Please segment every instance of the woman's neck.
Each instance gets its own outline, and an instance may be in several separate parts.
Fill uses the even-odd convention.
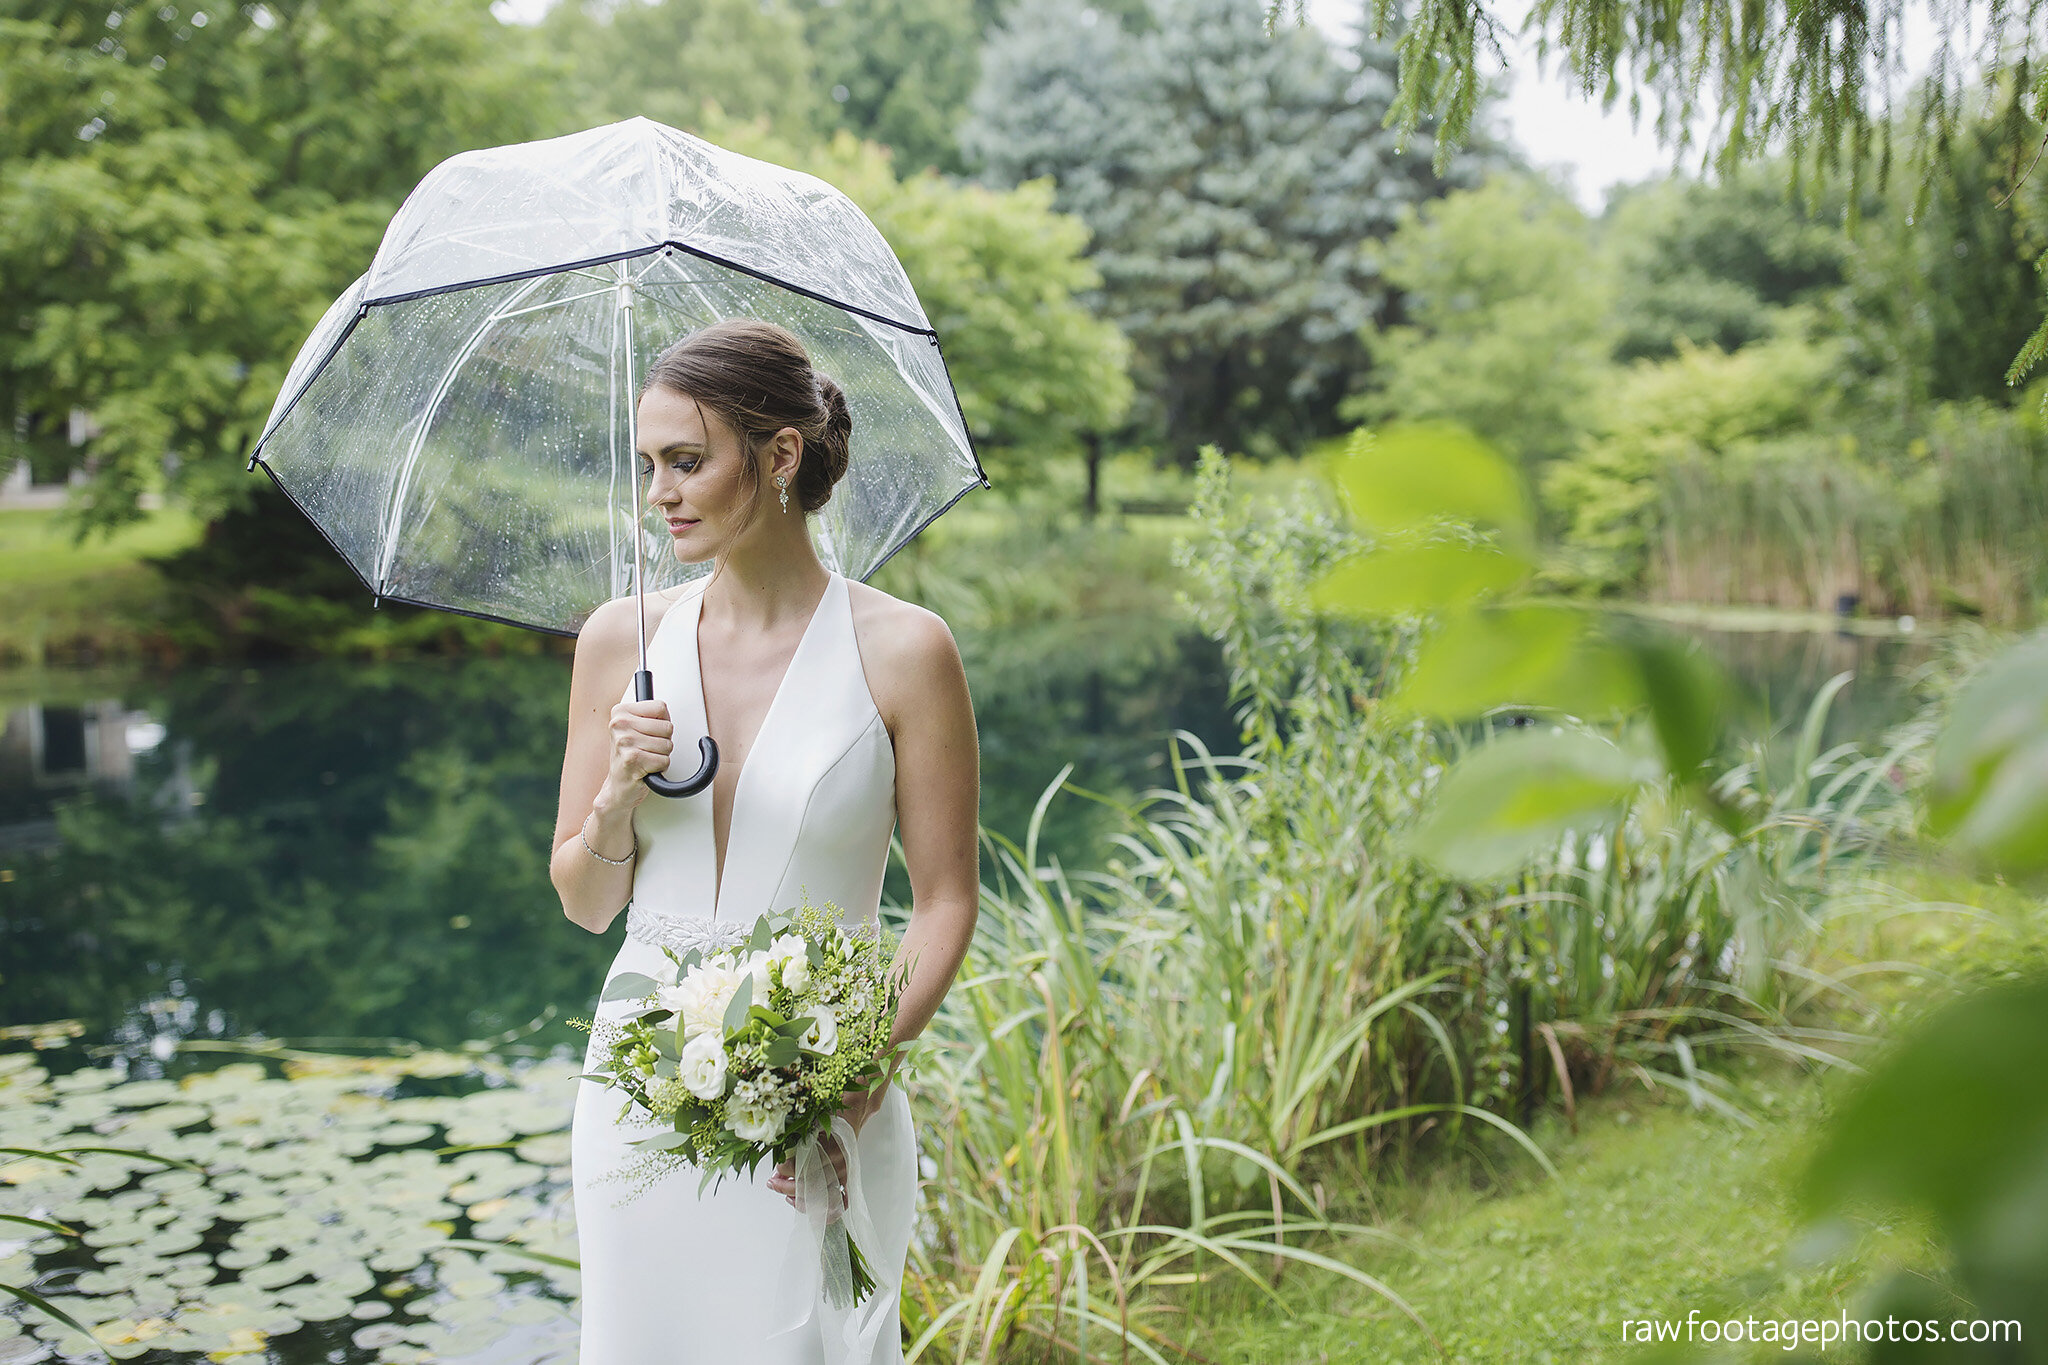
[[[741,633],[769,633],[793,620],[807,620],[829,575],[800,520],[786,529],[761,527],[762,535],[746,537],[746,542],[734,547],[715,568],[700,609],[724,625]]]

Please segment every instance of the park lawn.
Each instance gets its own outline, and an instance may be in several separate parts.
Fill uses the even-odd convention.
[[[108,537],[95,536],[77,546],[60,526],[58,509],[0,509],[0,662],[41,664],[49,652],[120,654],[136,631],[133,623],[161,594],[161,577],[141,557],[169,553],[197,540],[204,525],[181,507],[159,509]]]
[[[1411,1241],[1415,1251],[1359,1245],[1332,1249],[1387,1283],[1416,1309],[1444,1347],[1441,1356],[1406,1317],[1357,1284],[1306,1268],[1288,1270],[1277,1309],[1225,1275],[1213,1281],[1207,1302],[1187,1301],[1188,1319],[1206,1325],[1189,1344],[1216,1365],[1350,1365],[1534,1365],[1647,1359],[1652,1348],[1622,1342],[1624,1319],[1734,1317],[1783,1320],[1853,1316],[1864,1288],[1894,1266],[1925,1267],[1934,1261],[1927,1238],[1913,1227],[1865,1224],[1856,1245],[1819,1264],[1802,1254],[1806,1234],[1791,1211],[1790,1185],[1831,1081],[1812,1081],[1772,1067],[1750,1087],[1760,1122],[1753,1128],[1637,1092],[1611,1095],[1584,1107],[1578,1135],[1546,1119],[1537,1136],[1559,1170],[1554,1181],[1528,1165],[1504,1193],[1482,1194],[1450,1177],[1385,1196],[1384,1228]],[[1767,1343],[1723,1359],[1784,1360],[1785,1351]],[[1861,1356],[1838,1345],[1827,1354],[1848,1361]]]

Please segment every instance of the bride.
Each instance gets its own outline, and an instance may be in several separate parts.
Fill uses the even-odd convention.
[[[824,567],[804,516],[825,504],[847,467],[851,419],[840,387],[815,371],[796,336],[764,321],[726,320],[691,334],[656,358],[638,402],[638,454],[651,505],[664,516],[679,562],[713,564],[713,572],[644,602],[654,700],[632,699],[640,629],[632,596],[606,602],[585,621],[575,653],[551,877],[571,922],[600,934],[632,903],[611,975],[666,965],[661,949],[729,944],[762,912],[833,902],[850,929],[876,919],[892,830],[899,830],[914,902],[895,966],[905,986],[891,1041],[913,1038],[928,1026],[966,953],[978,912],[978,753],[974,716],[957,646],[941,618]],[[672,1173],[639,1190],[622,1179],[635,1140],[657,1131],[615,1091],[580,1080],[572,1127],[572,1172],[581,1264],[581,1365],[868,1365],[901,1360],[899,1297],[917,1203],[917,1145],[906,1094],[894,1079],[874,1097],[847,1095],[857,1161],[826,1139],[849,1205],[848,1227],[868,1258],[879,1288],[848,1311],[817,1299],[790,1311],[784,1257],[801,1225],[790,1163],[752,1178],[735,1171],[700,1196],[694,1171]],[[697,737],[709,734],[721,757],[712,786],[692,798],[658,797],[642,781],[651,772],[686,778],[698,768]],[[600,1004],[599,1021],[625,1013],[632,1001]]]

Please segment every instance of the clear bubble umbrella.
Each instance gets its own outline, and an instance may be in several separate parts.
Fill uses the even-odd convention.
[[[393,217],[371,266],[328,310],[298,353],[248,465],[263,467],[377,596],[571,636],[601,602],[631,593],[640,599],[639,699],[652,698],[643,596],[707,572],[709,565],[680,565],[642,500],[634,436],[635,401],[647,362],[675,339],[724,317],[754,317],[787,326],[845,391],[853,421],[848,472],[811,525],[821,558],[837,572],[862,580],[972,488],[988,487],[931,326],[889,244],[854,204],[823,180],[735,153],[641,117],[568,136],[459,154],[428,173]],[[718,759],[706,735],[700,771],[684,781],[649,775],[655,792],[687,796],[708,787]]]

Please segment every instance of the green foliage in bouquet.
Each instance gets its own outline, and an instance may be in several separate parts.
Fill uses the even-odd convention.
[[[836,905],[813,906],[806,899],[795,911],[763,914],[743,941],[732,947],[664,953],[675,966],[672,980],[627,971],[611,979],[599,999],[642,1001],[644,1006],[616,1021],[570,1021],[601,1039],[604,1070],[580,1075],[626,1094],[621,1120],[636,1106],[671,1129],[632,1144],[645,1158],[615,1173],[640,1189],[689,1165],[701,1171],[699,1193],[741,1167],[751,1176],[763,1160],[788,1161],[812,1139],[827,1135],[849,1092],[865,1092],[870,1099],[888,1083],[896,1058],[910,1046],[889,1041],[901,993],[901,978],[891,971],[896,939],[874,921],[848,933]],[[857,1247],[849,1244],[857,1298],[876,1284]]]

